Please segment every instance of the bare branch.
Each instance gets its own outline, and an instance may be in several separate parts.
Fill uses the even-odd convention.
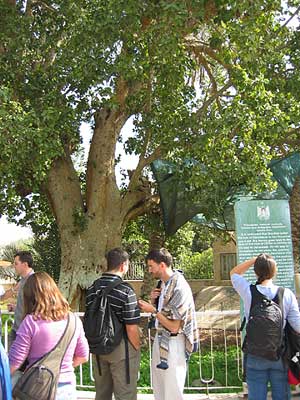
[[[202,64],[204,68],[207,73],[210,80],[212,84],[212,93],[215,93],[217,90],[217,85],[213,75],[209,66],[206,59],[200,54],[197,56],[199,60]]]
[[[222,96],[225,91],[231,87],[232,87],[232,85],[231,81],[228,81],[221,89],[217,91],[209,98],[205,101],[199,110],[195,114],[197,118],[201,118],[204,114],[208,107],[217,99],[221,96]]]
[[[154,161],[161,157],[162,153],[162,147],[158,146],[153,152],[151,155],[145,158],[141,156],[139,160],[138,164],[131,177],[130,182],[128,186],[128,192],[134,190],[137,185],[143,169]]]
[[[298,6],[298,8],[296,10],[290,17],[280,28],[277,32],[277,34],[286,26],[287,26],[294,17],[298,14],[300,10],[300,6]]]
[[[188,36],[186,39],[186,47],[190,49],[195,55],[200,56],[198,55],[204,53],[207,55],[211,58],[216,61],[221,65],[227,70],[231,70],[232,66],[231,64],[228,64],[221,60],[218,56],[217,52],[210,48],[210,47],[203,44],[196,38],[193,36]]]
[[[32,3],[33,3],[31,0],[27,0],[26,4],[25,15],[28,16],[32,16]]]
[[[16,0],[6,0],[7,4],[14,7],[16,6]]]
[[[55,46],[51,49],[47,57],[46,56],[46,60],[44,63],[45,68],[47,68],[53,65],[55,61],[58,51],[58,50],[62,45],[66,37],[65,33],[64,32],[61,36],[61,37],[57,42]]]
[[[40,5],[46,9],[52,12],[58,13],[58,10],[51,6],[45,2],[41,0],[31,0],[32,5],[33,4],[37,4]]]
[[[158,195],[154,195],[144,200],[139,203],[137,203],[129,210],[128,211],[124,219],[123,220],[123,226],[126,226],[129,221],[134,219],[141,215],[145,214],[148,211],[155,207],[159,204],[160,199]]]
[[[207,60],[203,56],[199,54],[198,57],[199,61],[201,61],[204,68],[207,73],[209,78],[212,85],[212,88],[211,93],[214,95],[217,91],[217,84],[212,72],[208,64]],[[216,99],[216,101],[218,105],[219,110],[221,110],[221,106],[219,98],[219,96],[217,96]]]
[[[295,152],[295,149],[299,149],[300,147],[300,138],[284,138],[280,144],[277,143],[276,145],[280,147],[281,146],[286,146],[294,150]]]
[[[296,127],[298,128],[292,128],[285,132],[276,139],[276,145],[275,143],[273,147],[272,145],[272,150],[276,152],[277,155],[280,154],[283,156],[286,156],[292,152],[290,151],[294,152],[300,150],[300,127]]]

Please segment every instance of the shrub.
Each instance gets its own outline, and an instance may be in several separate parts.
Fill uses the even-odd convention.
[[[184,272],[186,278],[191,279],[213,279],[213,252],[211,248],[200,253],[195,253],[185,254],[181,257],[180,262],[180,267]]]

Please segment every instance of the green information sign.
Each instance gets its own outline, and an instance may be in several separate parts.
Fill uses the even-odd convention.
[[[287,287],[294,291],[294,272],[291,233],[289,203],[285,200],[252,200],[248,201],[240,201],[235,204],[235,216],[238,256],[238,264],[261,253],[267,253],[273,256],[277,262],[278,272],[275,281],[276,285]],[[256,278],[252,267],[245,275],[248,280],[254,283]]]

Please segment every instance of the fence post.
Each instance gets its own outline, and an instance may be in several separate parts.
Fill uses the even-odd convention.
[[[247,384],[248,383],[244,382],[242,384],[243,388],[243,390],[242,395],[243,393],[243,398],[248,399],[248,389]]]

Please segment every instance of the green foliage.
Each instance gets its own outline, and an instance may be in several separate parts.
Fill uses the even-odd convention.
[[[143,260],[148,250],[149,246],[149,226],[148,222],[151,217],[142,216],[133,221],[129,222],[126,227],[122,237],[122,245],[126,250],[129,253],[131,261],[139,261]]]
[[[202,352],[201,357],[196,353],[192,355],[189,364],[189,378],[190,386],[206,386],[200,382],[199,366],[200,360],[201,360],[202,373],[203,379],[210,379],[212,375],[212,369],[211,364],[213,358],[214,370],[215,368],[214,382],[218,382],[222,386],[234,386],[241,387],[241,382],[238,377],[237,351],[234,346],[229,346],[227,350],[227,355],[224,354],[224,348],[214,349],[212,354],[206,350]],[[137,383],[138,386],[143,387],[150,387],[150,359],[148,350],[143,350],[141,354],[140,371],[140,377]],[[93,383],[90,379],[89,375],[90,373],[88,364],[82,365],[83,371],[83,380],[84,384],[93,386]],[[225,359],[227,363],[228,380],[226,384],[226,376],[225,372],[226,370]],[[79,370],[76,368],[76,374],[79,378]]]
[[[78,232],[82,232],[87,228],[88,222],[87,218],[85,214],[82,209],[82,208],[79,207],[74,210],[73,215],[74,222],[75,232],[80,231]]]
[[[188,222],[173,235],[168,238],[165,245],[170,251],[174,258],[175,267],[179,268],[184,271],[186,278],[191,279],[213,279],[213,254],[211,246],[214,240],[219,237],[220,233],[208,227],[191,222]]]
[[[186,254],[181,257],[179,262],[177,261],[179,268],[183,270],[186,278],[189,279],[213,279],[213,254],[212,247],[200,253],[194,253]]]
[[[195,235],[195,224],[188,222],[182,227],[173,235],[167,238],[166,242],[165,247],[167,247],[173,256],[177,260],[182,259],[186,254],[190,254],[194,239]]]
[[[150,386],[150,378],[149,374],[150,368],[150,355],[149,351],[144,349],[141,353],[140,370],[140,376],[138,382],[138,386],[144,387]]]
[[[58,231],[57,226],[53,221],[47,231],[41,230],[39,226],[35,227],[34,237],[30,249],[32,251],[34,259],[34,267],[36,271],[44,271],[51,275],[54,280],[58,282],[61,264],[61,257],[60,240]]]
[[[194,224],[193,231],[194,229],[195,234],[193,239],[192,248],[191,247],[192,252],[196,252],[200,253],[205,250],[206,250],[211,247],[215,239],[216,240],[220,235],[225,235],[219,231],[216,231],[216,230],[206,226],[197,224]]]
[[[30,251],[32,240],[33,239],[25,240],[20,240],[9,244],[4,246],[1,250],[1,258],[6,261],[11,262],[13,265],[15,254],[19,251],[26,251],[26,250]]]
[[[201,361],[202,371],[202,376],[204,380],[209,380],[212,376],[212,364],[213,362],[214,374],[213,382],[218,382],[222,386],[234,386],[241,387],[242,383],[238,376],[238,369],[237,356],[238,358],[237,349],[235,346],[228,346],[226,354],[223,347],[219,346],[219,348],[215,348],[211,354],[211,350],[202,350],[201,356],[198,354],[193,354],[189,363],[189,376],[190,382],[194,382],[194,385],[199,382],[199,364]],[[226,361],[227,363],[227,375],[226,372]],[[200,386],[205,385],[200,383]],[[228,379],[226,383],[226,378]]]
[[[2,105],[0,114],[1,174],[1,187],[6,188],[7,210],[17,203],[27,210],[28,206],[20,194],[19,182],[25,188],[36,193],[46,178],[52,161],[64,153],[66,146],[73,152],[80,146],[79,125],[82,120],[89,120],[96,110],[104,106],[115,108],[119,105],[115,96],[117,77],[121,76],[132,87],[139,81],[139,90],[128,99],[129,114],[135,115],[136,135],[125,144],[127,151],[139,154],[144,144],[147,132],[151,131],[150,153],[159,144],[165,151],[166,156],[179,160],[187,156],[205,162],[206,172],[202,178],[199,170],[187,171],[191,184],[202,189],[205,181],[206,191],[213,192],[223,187],[222,180],[231,181],[233,186],[244,180],[253,188],[270,184],[270,173],[265,169],[276,143],[281,139],[281,133],[299,122],[298,93],[287,83],[297,76],[299,55],[296,51],[299,33],[280,28],[279,19],[282,12],[280,1],[261,0],[249,5],[248,1],[213,2],[192,1],[187,4],[181,1],[153,1],[101,2],[80,0],[76,3],[50,2],[45,6],[28,2],[26,11],[5,4],[1,4],[1,14],[6,16],[1,25],[0,36],[3,47],[0,74],[1,81],[0,96]],[[230,79],[231,90],[214,96]],[[217,101],[205,102],[211,95]],[[291,53],[290,64],[293,68],[287,65],[287,58]],[[289,44],[295,51],[290,53]]]
[[[184,271],[186,278],[191,279],[213,279],[213,254],[211,246],[213,242],[220,234],[212,229],[192,222],[188,222],[173,235],[168,237],[164,245],[171,253],[174,259],[175,268],[179,268]],[[149,243],[148,238],[153,228],[150,216],[146,217],[141,217],[127,225],[123,239],[123,245],[130,254],[132,261],[143,261],[149,249]],[[195,246],[201,250],[200,252],[194,251]]]
[[[141,155],[141,171],[157,156],[176,162],[189,200],[200,199],[205,206],[203,212],[208,219],[220,214],[229,198],[243,186],[253,192],[272,188],[271,174],[267,167],[271,158],[299,150],[300,103],[298,86],[300,73],[299,30],[282,25],[282,20],[293,13],[291,1],[283,8],[279,0],[236,1],[170,0],[155,1],[81,0],[75,2],[50,0],[46,2],[0,2],[0,149],[0,211],[24,222],[50,225],[52,212],[60,227],[75,225],[74,233],[79,235],[90,224],[87,193],[107,193],[107,208],[112,192],[117,199],[113,161],[116,141],[123,135],[122,128],[129,116],[134,119],[134,131],[124,142],[125,153]],[[80,151],[81,141],[79,127],[82,122],[88,122],[98,134],[102,125],[92,117],[102,115],[115,115],[109,146],[92,150],[97,154],[89,165],[95,166],[94,174],[80,170],[77,190],[69,191],[66,183],[66,199],[78,194],[78,206],[71,215],[72,221],[62,222],[53,202],[54,193],[49,192],[49,176],[58,161],[65,160],[70,169],[60,171],[60,178],[76,187],[70,156]],[[142,214],[148,206],[149,196],[136,196],[141,202],[132,205],[132,215]],[[120,190],[120,203],[132,190],[138,192],[138,185]],[[116,214],[122,228],[127,222],[127,216],[121,212]],[[134,253],[140,245],[138,238],[128,244]],[[180,243],[175,246],[181,254],[186,251]],[[190,246],[190,238],[182,234],[185,242]],[[191,166],[182,160],[196,160]],[[98,173],[104,179],[93,182]],[[109,230],[108,223],[98,228]],[[51,191],[58,190],[53,183]],[[96,139],[91,146],[98,146]]]

